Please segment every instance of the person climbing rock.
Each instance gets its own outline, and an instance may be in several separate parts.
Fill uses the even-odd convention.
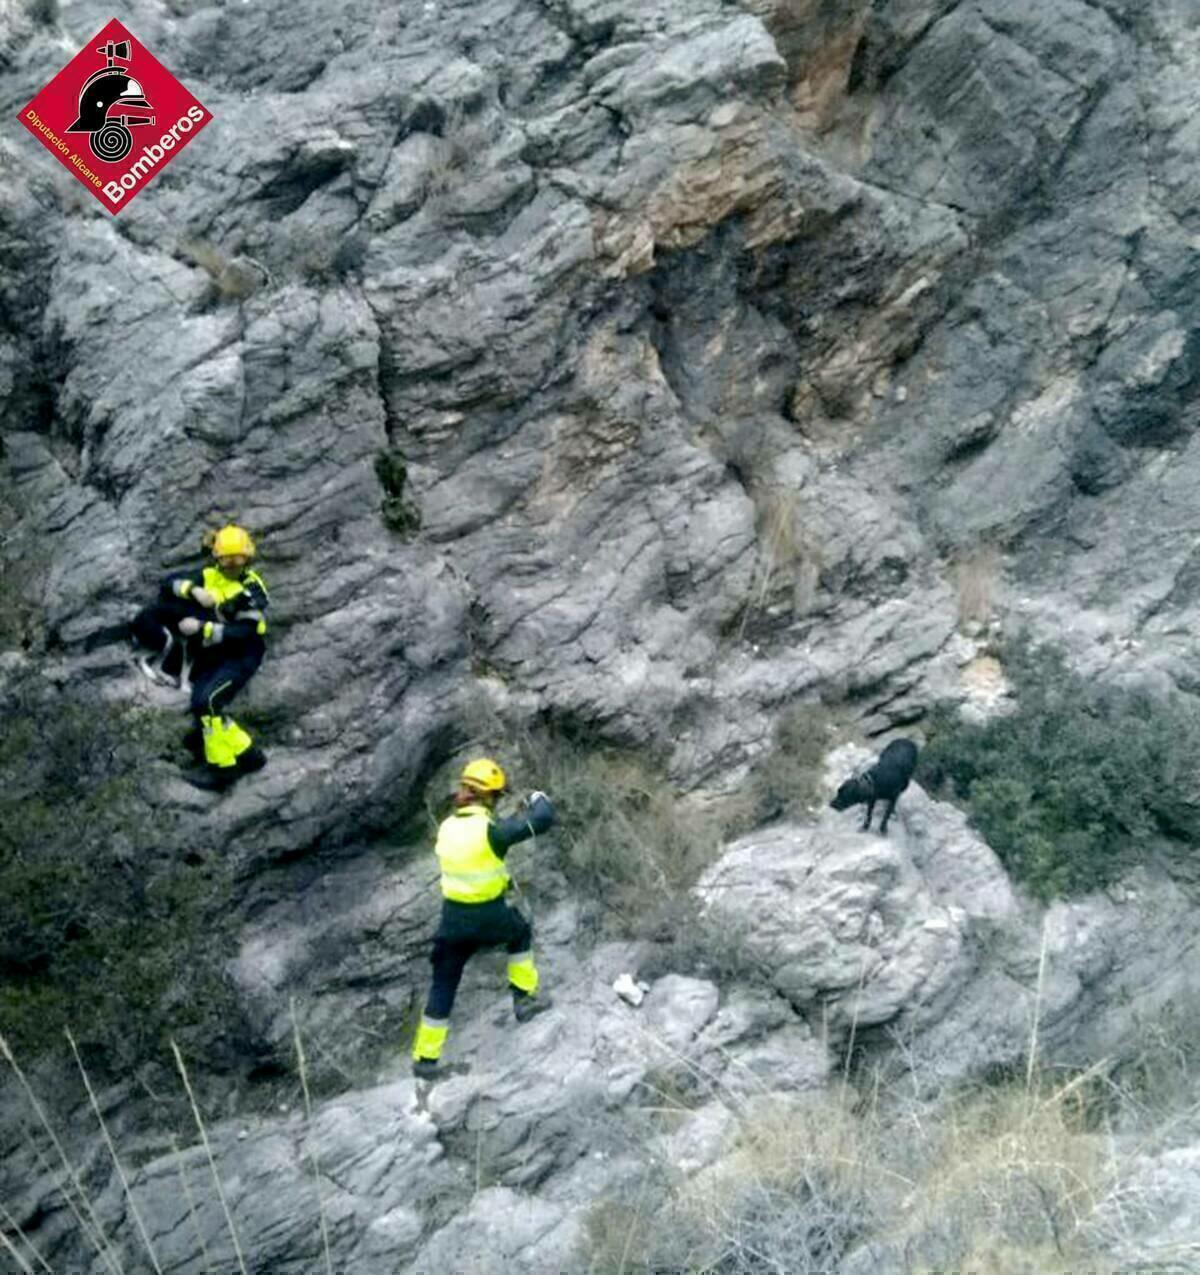
[[[263,768],[267,758],[243,728],[224,712],[232,699],[248,682],[264,659],[268,592],[262,577],[249,566],[257,551],[248,531],[231,523],[216,532],[211,541],[212,564],[188,573],[172,575],[163,584],[163,598],[158,605],[141,611],[132,624],[135,639],[158,654],[157,670],[149,657],[151,675],[159,671],[167,680],[175,677],[170,663],[177,649],[181,667],[185,653],[191,657],[191,711],[195,723],[184,739],[198,767],[184,776],[197,787],[222,791],[243,775]]]
[[[550,828],[556,816],[552,803],[542,791],[530,793],[522,814],[497,819],[494,807],[507,788],[506,776],[494,759],[482,758],[469,762],[462,771],[452,813],[440,823],[435,847],[441,871],[442,915],[432,949],[433,981],[412,1047],[413,1073],[419,1079],[436,1079],[456,993],[467,961],[480,949],[503,945],[508,953],[507,970],[516,1021],[523,1023],[551,1006],[551,999],[539,990],[539,975],[532,956],[532,927],[526,918],[504,898],[511,882],[504,860],[509,848]]]

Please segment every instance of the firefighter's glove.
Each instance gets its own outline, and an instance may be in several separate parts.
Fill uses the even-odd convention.
[[[225,624],[218,622],[209,621],[204,624],[203,629],[203,641],[205,646],[215,645],[223,641]]]
[[[202,607],[207,608],[214,608],[217,604],[217,598],[211,591],[201,586],[194,587],[188,595],[189,599],[193,601]]]
[[[526,800],[526,805],[531,805],[540,800],[549,800],[546,794],[539,790],[533,790],[528,796]]]
[[[188,637],[193,636],[200,631],[201,625],[201,621],[194,617],[185,617],[179,620],[178,625],[179,632],[184,636]]]

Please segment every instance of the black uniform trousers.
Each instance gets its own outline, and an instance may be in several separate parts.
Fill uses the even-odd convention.
[[[440,1020],[449,1018],[466,963],[477,951],[503,945],[511,956],[529,951],[532,943],[532,928],[524,916],[501,897],[484,903],[470,904],[444,899],[441,922],[434,939],[432,953],[433,979],[425,1011],[426,1018]]]
[[[200,650],[193,665],[191,675],[191,711],[197,717],[222,714],[233,697],[245,686],[261,664],[265,650],[263,644],[238,643],[235,649],[229,650],[230,644],[221,644]]]

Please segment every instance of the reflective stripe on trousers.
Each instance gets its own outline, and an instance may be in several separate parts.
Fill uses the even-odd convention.
[[[211,765],[223,768],[235,766],[238,757],[252,744],[251,736],[231,718],[206,715],[200,718],[203,735],[205,759]]]
[[[532,957],[532,951],[527,951],[510,955],[508,960],[507,969],[508,982],[520,991],[533,995],[536,991],[539,983],[539,976]]]
[[[412,1052],[413,1059],[425,1059],[438,1061],[448,1033],[448,1021],[433,1019],[423,1015],[415,1036]]]

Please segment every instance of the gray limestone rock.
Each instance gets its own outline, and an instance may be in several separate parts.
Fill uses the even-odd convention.
[[[894,1058],[923,1085],[954,1083],[993,1066],[1025,1059],[1031,1046],[1047,1064],[1082,1068],[1100,1056],[1124,1057],[1137,1048],[1139,1024],[1194,994],[1189,894],[1159,872],[1143,871],[1108,893],[1055,904],[1041,913],[1017,895],[991,851],[964,824],[961,815],[911,787],[901,799],[888,838],[841,829],[830,814],[812,829],[783,826],[736,842],[696,887],[708,925],[738,946],[745,962],[786,996],[814,1029],[842,1041],[849,1033],[881,1026],[904,1050]]]
[[[827,821],[812,830],[784,826],[736,842],[695,888],[707,924],[736,932],[750,959],[807,1018],[840,1037],[858,1028],[888,1023],[899,1017],[916,1022],[966,978],[964,918],[934,901],[910,857],[899,845],[874,835],[837,830]]]

